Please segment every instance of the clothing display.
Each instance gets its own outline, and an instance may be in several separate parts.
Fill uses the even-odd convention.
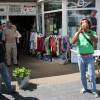
[[[44,36],[40,35],[38,35],[37,38],[37,52],[39,52],[43,53],[45,50],[45,45],[44,44],[45,40]]]
[[[57,37],[55,36],[50,36],[49,41],[50,45],[49,43],[49,46],[51,50],[52,55],[56,55],[57,48],[57,44],[56,40],[57,42]]]
[[[37,45],[37,33],[35,32],[31,32],[30,37],[30,48],[32,51],[36,51],[35,50],[37,47],[36,43]]]
[[[50,61],[50,58],[52,62],[52,57],[61,57],[59,58],[63,60],[67,59],[67,53],[70,48],[70,45],[69,40],[67,36],[63,36],[63,37],[60,35],[49,35],[49,36],[45,38],[43,34],[37,34],[36,32],[32,32],[30,36],[30,49],[34,51],[36,51],[36,52],[39,57],[37,58],[40,58],[40,55],[42,59],[43,57],[42,58],[43,54],[45,59],[49,59]]]

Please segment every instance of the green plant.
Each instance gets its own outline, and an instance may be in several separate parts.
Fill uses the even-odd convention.
[[[12,73],[13,77],[18,78],[22,78],[22,79],[27,76],[31,73],[31,70],[27,68],[23,67],[18,67],[13,70],[13,75]]]

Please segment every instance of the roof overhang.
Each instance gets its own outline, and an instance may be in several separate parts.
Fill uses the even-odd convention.
[[[21,3],[26,2],[37,2],[37,0],[0,0],[0,2],[4,3],[13,2],[23,2]]]

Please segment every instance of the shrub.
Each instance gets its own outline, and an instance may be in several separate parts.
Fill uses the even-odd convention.
[[[13,77],[18,78],[22,78],[22,79],[27,76],[31,73],[31,70],[25,67],[18,67],[13,70],[13,75],[12,73]]]

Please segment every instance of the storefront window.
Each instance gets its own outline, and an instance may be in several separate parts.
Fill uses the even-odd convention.
[[[62,0],[45,0],[44,3],[44,11],[47,11],[60,9],[62,8]]]
[[[45,14],[45,30],[47,35],[54,34],[54,35],[58,35],[59,31],[61,30],[62,24],[62,12],[54,12],[56,13],[51,13]]]
[[[88,8],[95,7],[95,0],[67,0],[68,4],[67,2],[67,7],[70,8]]]
[[[68,11],[68,32],[71,38],[73,35],[77,30],[79,26],[79,23],[82,18],[88,18],[90,15],[91,10],[73,10],[75,11],[72,10]]]

